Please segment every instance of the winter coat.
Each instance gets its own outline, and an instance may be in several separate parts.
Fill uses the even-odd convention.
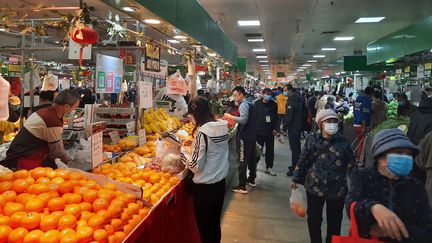
[[[429,132],[422,140],[420,143],[419,148],[420,146],[420,152],[415,159],[415,162],[419,169],[420,169],[426,172],[426,180],[425,185],[429,200],[429,204],[432,209],[432,149],[431,151],[432,145],[432,132]]]
[[[402,105],[399,105],[397,110],[398,114],[398,116],[402,116],[411,117],[413,113],[414,114],[417,109],[417,107],[408,101],[408,102]]]
[[[354,119],[353,124],[356,125],[363,125],[363,123],[365,123],[364,125],[369,126],[371,121],[371,113],[372,105],[371,98],[367,96],[363,95],[362,96],[358,96],[356,100],[355,101],[353,115],[354,113]]]
[[[303,97],[296,93],[294,93],[290,96],[289,96],[286,109],[286,113],[284,119],[284,128],[291,129],[301,129],[304,127],[306,111],[305,103]]]
[[[277,113],[281,115],[285,115],[286,113],[286,106],[288,98],[287,96],[283,94],[280,94],[276,96],[277,108]]]
[[[421,100],[417,111],[412,115],[407,135],[411,140],[414,144],[418,145],[425,135],[432,131],[432,98],[428,98],[424,96]]]
[[[256,131],[257,135],[264,136],[272,136],[272,131],[275,130],[279,130],[277,127],[278,122],[277,106],[275,102],[271,101],[267,102],[269,103],[264,103],[262,99],[255,101],[256,123],[257,121]]]
[[[373,99],[372,104],[372,113],[371,120],[370,129],[372,129],[377,126],[381,123],[387,119],[387,110],[388,110],[387,106],[385,102],[379,99]]]
[[[304,184],[306,190],[313,195],[330,199],[344,199],[348,191],[346,175],[348,171],[356,170],[356,160],[349,142],[344,136],[338,133],[326,140],[320,133],[314,133],[307,137],[307,138],[294,173],[293,181],[300,184]]]
[[[369,237],[370,227],[377,223],[371,212],[371,208],[376,204],[382,204],[396,214],[404,224],[407,229],[410,237],[401,242],[432,242],[432,212],[429,206],[427,196],[424,185],[419,180],[409,177],[404,177],[397,180],[391,180],[379,173],[376,168],[368,168],[366,169],[361,169],[355,172],[352,177],[350,189],[346,201],[346,208],[348,215],[350,206],[352,202],[357,202],[354,211],[359,230],[359,234],[363,237]]]

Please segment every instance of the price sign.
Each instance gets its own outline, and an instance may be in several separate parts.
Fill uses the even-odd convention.
[[[109,135],[111,139],[114,144],[118,144],[118,142],[119,142],[121,138],[120,139],[120,135],[118,131],[111,131],[109,134]]]
[[[138,131],[139,142],[139,146],[144,146],[146,143],[146,133],[145,129],[142,129]]]
[[[130,136],[135,135],[135,122],[133,121],[126,123],[126,126],[128,131],[128,135]]]
[[[139,108],[151,108],[153,105],[153,100],[152,83],[150,82],[138,82],[139,96]]]
[[[92,135],[91,138],[91,150],[92,162],[93,168],[94,168],[103,162],[103,139],[102,132],[98,132],[98,133]]]

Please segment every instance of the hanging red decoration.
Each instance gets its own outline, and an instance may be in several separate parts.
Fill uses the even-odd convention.
[[[99,37],[97,31],[96,32],[93,28],[87,27],[77,27],[71,31],[70,34],[72,40],[77,43],[81,45],[80,52],[80,58],[79,62],[82,67],[83,47],[86,45],[92,45],[97,43]]]

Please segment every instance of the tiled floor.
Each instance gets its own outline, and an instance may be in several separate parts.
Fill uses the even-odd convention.
[[[240,194],[234,194],[228,189],[225,200],[225,209],[222,221],[222,242],[226,243],[231,242],[243,242],[247,243],[256,242],[260,243],[293,242],[309,242],[309,238],[307,224],[305,218],[300,218],[292,214],[289,207],[290,187],[289,188],[290,177],[286,176],[287,168],[291,160],[291,156],[288,143],[284,144],[275,141],[275,163],[274,170],[278,176],[271,176],[264,173],[265,165],[264,158],[261,159],[257,174],[257,187],[253,188],[248,187],[250,193],[246,195]],[[349,225],[346,215],[344,213],[344,219],[342,227],[342,234],[347,234]],[[326,219],[324,214],[322,231],[325,235],[326,227]],[[232,184],[237,184],[237,179],[233,179]]]

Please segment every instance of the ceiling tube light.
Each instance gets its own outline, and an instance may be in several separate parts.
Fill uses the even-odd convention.
[[[135,7],[125,6],[126,7],[122,7],[121,9],[126,12],[135,12],[137,9]]]
[[[181,40],[187,39],[187,37],[182,35],[177,35],[172,38],[176,39]]]
[[[252,50],[254,51],[252,52],[264,52],[267,50],[263,48],[257,48]]]
[[[248,42],[264,42],[264,39],[260,38],[256,38],[258,39],[247,39]]]
[[[334,41],[349,41],[354,39],[354,37],[336,37],[335,36]]]
[[[267,65],[260,65],[263,67],[269,67],[269,65],[265,64]]]
[[[357,23],[376,23],[381,21],[385,19],[385,17],[362,17],[358,19],[354,22]]]
[[[268,63],[268,60],[261,60],[258,62],[263,63]]]
[[[306,67],[311,67],[313,65],[309,64],[304,64],[301,66]]]
[[[258,20],[250,20],[246,21],[238,21],[238,25],[243,27],[252,26],[260,26],[260,21]]]
[[[315,60],[309,60],[306,62],[311,63],[315,63],[319,61]]]
[[[209,52],[208,55],[208,56],[213,57],[217,56],[216,55],[216,53]]]
[[[337,49],[335,48],[323,48],[320,50],[325,51],[334,51]]]
[[[267,59],[269,57],[265,56],[257,56],[258,59]]]
[[[176,44],[181,43],[177,40],[173,39],[168,39],[170,40],[166,40],[171,43]]]
[[[313,58],[325,58],[325,55],[313,55]]]
[[[145,19],[144,22],[148,24],[155,24],[153,25],[161,24],[161,21],[156,19]]]

